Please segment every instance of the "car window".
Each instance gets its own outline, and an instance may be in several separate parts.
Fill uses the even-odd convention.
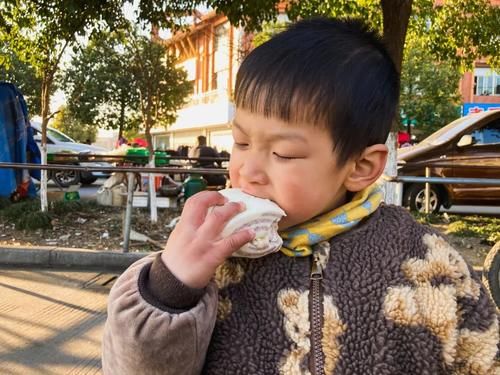
[[[33,136],[35,140],[37,143],[41,143],[41,139],[42,135],[41,132],[36,129],[32,127],[33,132]],[[50,140],[52,139],[47,138],[47,144],[52,144],[54,143]]]
[[[464,130],[462,124],[467,123],[471,119],[468,117],[462,117],[441,128],[426,138],[421,142],[435,145],[439,145],[449,140],[449,138],[454,136],[455,133]],[[452,134],[451,136],[448,134]]]
[[[471,133],[474,140],[474,145],[479,145],[500,144],[500,120],[498,120],[486,125],[482,129],[478,129]]]
[[[74,141],[73,140],[62,133],[54,130],[54,129],[47,128],[47,134],[52,138],[58,141],[59,142],[63,142],[74,143]]]

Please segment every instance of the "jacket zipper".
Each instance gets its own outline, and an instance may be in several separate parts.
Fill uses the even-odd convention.
[[[311,326],[311,355],[310,370],[313,375],[324,375],[324,355],[322,345],[323,306],[323,296],[322,285],[323,273],[318,253],[313,253],[310,279],[309,310]]]

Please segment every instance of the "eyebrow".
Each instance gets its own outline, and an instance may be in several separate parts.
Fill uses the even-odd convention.
[[[291,133],[279,133],[281,134],[276,134],[269,136],[269,140],[296,140],[300,141],[304,143],[308,143],[306,138],[299,134]],[[243,127],[234,120],[233,119],[232,124],[235,127],[245,135],[248,136],[248,134],[244,131]]]

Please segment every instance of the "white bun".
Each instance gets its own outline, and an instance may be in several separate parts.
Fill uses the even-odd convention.
[[[269,200],[256,197],[245,193],[238,189],[222,189],[219,192],[231,201],[245,203],[246,209],[231,219],[226,225],[222,233],[222,237],[226,237],[236,232],[249,227],[253,229],[255,233],[254,240],[246,244],[232,255],[236,257],[258,258],[277,251],[281,248],[282,240],[278,233],[278,221],[287,214],[276,204]]]

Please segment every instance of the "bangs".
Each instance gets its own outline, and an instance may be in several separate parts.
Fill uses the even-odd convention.
[[[329,120],[325,114],[331,113],[332,109],[326,99],[330,96],[325,93],[322,94],[318,86],[309,85],[302,83],[298,84],[289,79],[287,80],[278,73],[276,77],[272,77],[272,72],[264,73],[261,78],[259,75],[246,75],[240,70],[235,92],[235,101],[236,107],[271,118],[276,118],[285,122],[293,124],[305,124],[327,128]]]

